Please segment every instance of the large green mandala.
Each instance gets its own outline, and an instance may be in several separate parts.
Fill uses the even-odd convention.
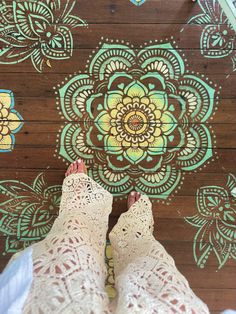
[[[206,125],[216,107],[215,101],[216,97],[215,86],[205,78],[189,71],[181,55],[169,42],[159,44],[155,42],[135,51],[130,44],[108,42],[104,42],[88,63],[86,73],[81,73],[73,77],[67,82],[62,84],[56,92],[58,97],[57,101],[58,107],[66,121],[60,132],[58,150],[59,155],[66,161],[71,162],[80,157],[84,159],[89,167],[89,175],[116,196],[123,196],[134,188],[140,192],[144,193],[157,200],[165,200],[182,182],[184,173],[197,170],[207,162],[213,155],[212,144],[212,130]]]

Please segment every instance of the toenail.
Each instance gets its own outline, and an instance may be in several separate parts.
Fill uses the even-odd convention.
[[[134,196],[135,194],[135,192],[131,192],[131,195]]]
[[[81,163],[81,159],[78,159],[78,163]]]

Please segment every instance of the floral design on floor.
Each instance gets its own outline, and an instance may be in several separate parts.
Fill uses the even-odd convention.
[[[44,174],[40,173],[35,179],[31,186],[21,181],[11,180],[0,181],[0,194],[4,195],[6,199],[4,202],[0,203],[0,230],[6,238],[5,247],[5,253],[11,253],[16,252],[44,238],[50,230],[52,226],[59,209],[61,194],[61,186],[57,185],[52,186],[48,186],[44,179]]]
[[[146,194],[156,200],[166,200],[181,184],[186,172],[196,171],[210,161],[213,155],[212,131],[207,123],[212,116],[217,106],[218,92],[215,85],[202,75],[198,75],[190,70],[180,54],[171,42],[161,43],[155,41],[136,50],[129,44],[122,42],[120,44],[107,40],[100,47],[88,63],[86,72],[76,75],[62,83],[56,91],[58,109],[66,123],[60,131],[58,148],[57,152],[63,159],[69,163],[79,158],[84,159],[88,167],[89,175],[96,181],[116,196],[123,197],[133,189]]]
[[[131,2],[137,6],[140,6],[146,2],[146,0],[130,0]]]
[[[203,29],[200,39],[200,45],[201,53],[204,57],[209,58],[223,58],[230,57],[232,61],[233,67],[234,72],[236,69],[236,55],[235,51],[236,45],[235,36],[235,32],[232,26],[228,20],[221,7],[218,1],[214,0],[199,0],[198,3],[202,11],[203,12],[191,18],[188,23],[198,25]]]
[[[208,259],[211,254],[215,255],[218,261],[218,269],[222,268],[228,260],[230,258],[236,260],[236,185],[236,179],[234,175],[229,174],[226,186],[205,186],[200,188],[197,192],[196,205],[199,212],[193,216],[185,218],[188,223],[198,229],[194,239],[193,248],[194,259],[198,267],[203,268],[205,267]]]
[[[23,119],[19,113],[14,109],[14,96],[12,92],[13,91],[8,90],[0,89],[0,151],[1,153],[10,152],[14,149],[15,141],[15,134],[20,131],[23,125]]]
[[[73,15],[72,12],[77,0],[68,0],[64,1],[58,0],[44,0],[40,1],[36,0],[16,0],[9,4],[3,0],[0,4],[1,27],[0,34],[0,41],[3,46],[0,52],[0,64],[16,64],[30,58],[34,67],[38,72],[42,72],[44,64],[51,67],[51,60],[62,60],[70,58],[73,52],[73,39],[71,29],[87,25],[84,21],[78,17]]]

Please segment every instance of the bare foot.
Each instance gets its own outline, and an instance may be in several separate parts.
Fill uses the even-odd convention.
[[[65,174],[65,177],[69,176],[70,174],[83,173],[87,174],[87,171],[86,166],[83,160],[79,159],[78,160],[73,162],[68,168]]]
[[[140,199],[141,194],[139,192],[133,191],[129,194],[127,203],[128,205],[128,209],[137,201]]]

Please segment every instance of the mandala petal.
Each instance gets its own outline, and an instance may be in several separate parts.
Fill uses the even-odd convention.
[[[201,52],[204,57],[211,58],[221,58],[225,57],[229,55],[233,52],[234,48],[234,38],[230,38],[230,35],[231,31],[227,26],[223,25],[214,25],[210,24],[212,25],[206,25],[201,35],[201,39],[200,44],[201,48]]]
[[[227,192],[223,187],[215,186],[206,186],[199,188],[197,191],[197,199],[196,197],[198,211],[200,215],[206,219],[212,218],[213,219],[214,218],[213,213],[213,208],[218,206],[216,205],[219,205],[215,202],[214,201],[216,197],[219,201],[228,202],[229,200],[229,196]]]
[[[6,152],[11,151],[13,150],[14,142],[14,136],[12,135],[5,135],[0,141],[0,152]]]
[[[97,116],[95,120],[96,126],[101,133],[105,135],[110,131],[111,127],[111,117],[109,113],[103,112]]]
[[[132,191],[133,188],[132,183],[133,183],[129,175],[124,171],[113,171],[105,166],[105,167],[101,166],[97,166],[99,167],[93,169],[92,172],[89,168],[88,172],[90,177],[94,179],[97,183],[104,187],[107,191],[118,196],[122,195],[127,194]]]
[[[107,135],[104,138],[104,143],[106,147],[104,148],[109,152],[111,152],[117,154],[121,154],[122,152],[121,142],[119,142],[115,136]]]
[[[203,217],[202,217],[198,214],[195,215],[191,217],[185,217],[185,220],[191,225],[195,227],[201,227],[207,223],[207,220]]]
[[[150,196],[155,199],[160,199],[164,200],[168,198],[170,194],[174,191],[180,182],[181,180],[181,171],[174,168],[169,165],[168,165],[166,166],[165,166],[160,170],[155,173],[144,173],[140,176],[139,180],[136,181],[136,187],[139,192],[146,194]]]
[[[33,2],[26,2],[28,1],[21,2],[17,1],[13,1],[13,6],[14,18],[17,27],[20,33],[25,37],[29,39],[36,40],[45,30],[48,24],[52,24],[54,19],[52,12],[48,6],[41,1]]]
[[[62,129],[61,133],[61,137],[59,150],[59,154],[67,160],[71,162],[77,160],[79,156],[80,157],[86,160],[92,159],[93,157],[93,152],[92,147],[91,147],[86,143],[85,142],[84,138],[85,136],[79,124],[75,124],[69,123]]]
[[[65,118],[70,121],[78,120],[78,116],[80,119],[87,110],[89,114],[93,117],[91,107],[91,102],[93,98],[87,104],[87,101],[93,93],[94,83],[92,79],[86,74],[82,74],[74,77],[66,84],[62,86],[59,90],[59,94],[62,112]]]
[[[53,34],[51,39],[47,42],[42,43],[41,52],[42,50],[43,55],[50,59],[58,60],[62,60],[67,59],[71,57],[73,52],[73,38],[70,30],[65,26],[57,26],[55,30],[55,34]]]
[[[194,238],[193,246],[193,250],[194,258],[197,264],[200,268],[204,268],[211,252],[212,250],[212,245],[209,238],[211,233],[211,227],[214,231],[215,230],[214,226],[214,222],[215,221],[211,220],[210,221],[206,221],[206,223],[199,229]]]
[[[135,52],[129,46],[116,44],[111,44],[105,43],[94,56],[90,64],[89,73],[93,73],[95,79],[99,79],[101,81],[111,76],[112,73],[119,72],[127,72],[135,63]]]
[[[3,107],[3,108],[7,108],[7,109],[15,107],[14,106],[14,97],[12,91],[8,90],[0,90],[0,101]]]
[[[128,149],[124,151],[124,155],[126,159],[130,161],[133,164],[135,164],[139,162],[145,158],[147,153],[143,150],[141,148],[137,148],[129,147]]]
[[[183,59],[170,43],[160,44],[146,47],[138,53],[139,61],[142,69],[149,71],[156,72],[156,71],[168,79],[172,79],[179,80],[180,76],[184,74],[185,70]]]
[[[159,137],[155,137],[154,141],[150,143],[148,149],[148,153],[151,155],[155,155],[164,154],[166,152],[167,146],[167,141],[165,136],[157,136]]]
[[[236,229],[235,220],[230,223],[229,221],[228,221],[221,220],[217,221],[217,230],[220,235],[221,236],[226,240],[230,242],[236,241]]]
[[[155,107],[155,109],[159,110],[163,110],[163,111],[167,109],[168,105],[168,101],[167,94],[165,92],[157,91],[159,92],[153,91],[155,92],[150,92],[148,96],[152,105],[153,103]]]
[[[68,15],[67,17],[63,19],[63,23],[70,26],[72,28],[83,27],[87,26],[87,25],[86,21],[83,20],[77,16],[72,15]]]
[[[178,154],[177,161],[177,165],[179,165],[182,169],[186,171],[190,171],[194,170],[198,168],[203,164],[210,158],[212,157],[212,146],[211,137],[208,128],[204,124],[200,125],[194,125],[189,128],[189,132],[186,133],[186,138],[187,140],[186,147],[180,150]]]
[[[162,126],[161,124],[161,129],[164,134],[167,135],[171,134],[174,131],[178,124],[175,118],[170,112],[166,111],[162,114],[161,118]]]
[[[16,133],[22,128],[23,124],[23,122],[18,120],[19,121],[15,120],[17,121],[9,121],[8,125],[9,131],[11,131],[12,134]],[[9,115],[9,117],[15,116],[18,117],[15,115]]]
[[[213,109],[215,93],[215,90],[211,87],[205,82],[199,78],[195,76],[191,75],[186,75],[180,80],[180,84],[179,88],[181,92],[181,96],[186,99],[188,111],[193,122],[197,121],[202,123],[208,120],[212,113]]]
[[[148,93],[148,91],[146,87],[141,83],[137,81],[135,81],[131,83],[125,88],[124,93],[128,96],[132,98],[136,97],[141,98],[147,95]]]
[[[204,24],[209,24],[211,23],[211,19],[210,15],[209,15],[206,13],[202,13],[200,14],[195,16],[191,18],[188,22],[190,24],[196,24],[200,25],[202,24],[206,25]]]
[[[111,91],[113,92],[108,92],[105,96],[105,98],[104,103],[106,104],[105,108],[108,110],[116,109],[118,104],[122,102],[123,93],[119,91]]]
[[[215,254],[217,258],[219,265],[219,269],[222,268],[228,259],[230,254],[231,248],[231,243],[226,241],[225,239],[218,234],[217,229],[215,232],[211,232],[210,235],[210,241],[213,251]]]

